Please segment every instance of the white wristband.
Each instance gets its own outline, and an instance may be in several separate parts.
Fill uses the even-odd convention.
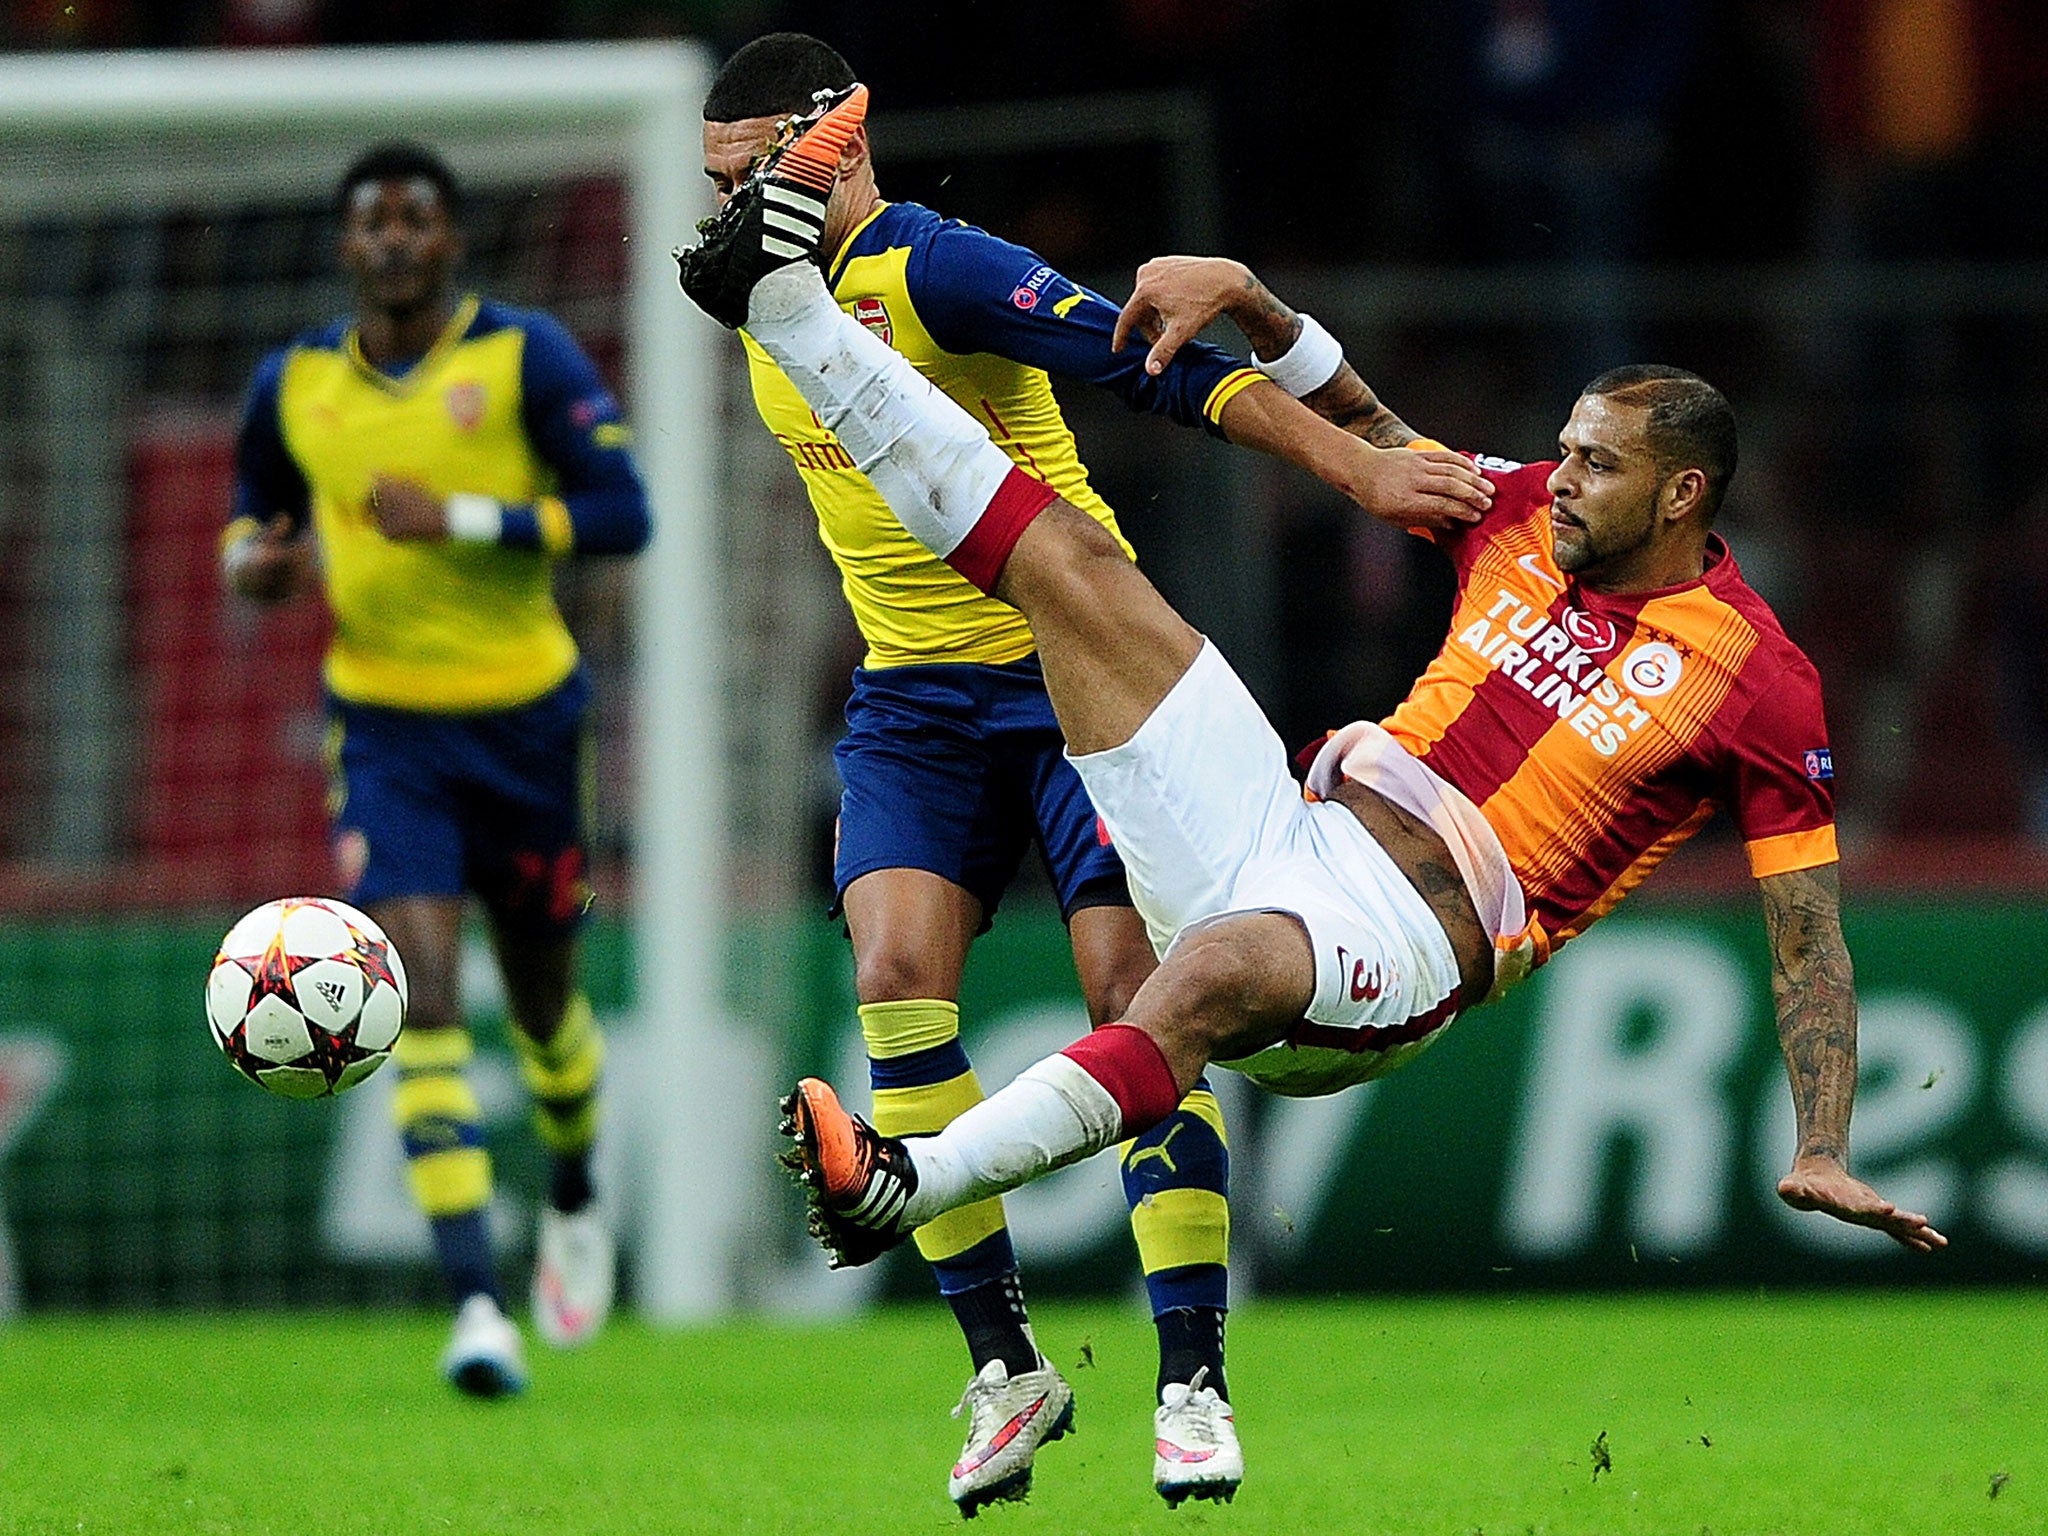
[[[444,509],[448,539],[452,542],[494,544],[501,542],[503,522],[503,505],[494,498],[474,493],[457,493],[446,497]]]
[[[244,535],[228,545],[222,552],[222,565],[225,576],[231,581],[235,580],[256,556],[259,534],[253,532]]]
[[[1298,399],[1314,392],[1333,379],[1345,361],[1342,345],[1310,315],[1300,312],[1301,332],[1284,354],[1270,362],[1254,356],[1254,364],[1286,392]]]

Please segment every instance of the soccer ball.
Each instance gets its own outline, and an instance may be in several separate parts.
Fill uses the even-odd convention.
[[[206,1013],[214,1041],[238,1071],[269,1091],[297,1100],[336,1095],[360,1082],[385,1061],[400,1032],[406,1009],[407,983],[400,955],[376,923],[357,909],[329,898],[299,897],[267,902],[236,922],[222,942],[206,985]]]

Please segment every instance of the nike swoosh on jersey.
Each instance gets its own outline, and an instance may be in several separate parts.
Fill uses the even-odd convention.
[[[1535,563],[1540,557],[1533,552],[1522,555],[1516,563],[1531,574],[1561,590],[1565,590],[1566,584]]]

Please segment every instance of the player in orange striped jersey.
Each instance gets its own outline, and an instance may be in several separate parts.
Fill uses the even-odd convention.
[[[1286,776],[1279,740],[1217,651],[1188,627],[1090,520],[1014,472],[965,416],[837,311],[812,270],[799,264],[759,276],[747,325],[814,407],[860,428],[853,442],[908,531],[1030,620],[1071,759],[1124,856],[1134,899],[1164,957],[1122,1019],[1052,1056],[930,1137],[883,1138],[841,1108],[828,1085],[807,1078],[785,1103],[819,1233],[845,1262],[864,1262],[937,1213],[1009,1189],[1154,1125],[1212,1060],[1287,1092],[1322,1093],[1385,1073],[1426,1047],[1456,1013],[1507,986],[1602,914],[1724,802],[1742,826],[1763,897],[1800,1144],[1779,1196],[1930,1252],[1947,1239],[1848,1172],[1846,1147],[1856,1072],[1854,987],[1839,922],[1828,752],[1814,671],[1746,583],[1711,524],[1736,460],[1733,415],[1717,390],[1679,369],[1627,368],[1598,378],[1574,406],[1552,465],[1481,460],[1494,501],[1478,523],[1416,512],[1412,494],[1361,503],[1406,524],[1429,522],[1460,570],[1457,626],[1408,701],[1383,726],[1361,721],[1332,736],[1315,759],[1306,806]],[[1275,379],[1379,446],[1434,448],[1379,405],[1330,340],[1234,264],[1188,260],[1143,270],[1124,322],[1156,337],[1150,368],[1220,312],[1237,319]]]
[[[1621,369],[1591,383],[1570,427],[1564,462],[1492,469],[1496,505],[1481,523],[1435,536],[1457,565],[1460,591],[1447,643],[1385,728],[1401,747],[1462,790],[1498,835],[1528,902],[1531,938],[1542,956],[1598,919],[1724,804],[1737,816],[1759,879],[1835,862],[1830,757],[1815,670],[1742,577],[1723,540],[1709,533],[1698,574],[1685,577],[1692,555],[1655,589],[1613,588],[1568,542],[1582,533],[1583,484],[1605,473],[1626,417],[1663,400],[1712,399],[1699,381],[1650,369]]]

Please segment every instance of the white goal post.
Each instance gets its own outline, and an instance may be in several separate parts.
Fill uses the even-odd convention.
[[[714,505],[719,331],[680,295],[670,254],[710,205],[698,167],[699,114],[711,60],[691,44],[628,44],[76,55],[0,60],[0,221],[20,226],[106,211],[222,213],[259,196],[321,201],[351,154],[371,141],[413,137],[435,144],[466,184],[506,188],[540,176],[617,175],[627,194],[627,394],[658,533],[637,567],[634,680],[639,781],[632,794],[637,1005],[652,1040],[643,1084],[626,1085],[658,1100],[650,1145],[638,1149],[661,1174],[635,1180],[639,1303],[652,1318],[673,1322],[716,1314],[731,1304],[737,1194],[723,1169],[705,1172],[705,1149],[734,1145],[735,1085],[704,1063],[731,1055],[717,1018],[724,886],[719,561]],[[88,634],[79,638],[78,666],[119,665],[118,655]]]

